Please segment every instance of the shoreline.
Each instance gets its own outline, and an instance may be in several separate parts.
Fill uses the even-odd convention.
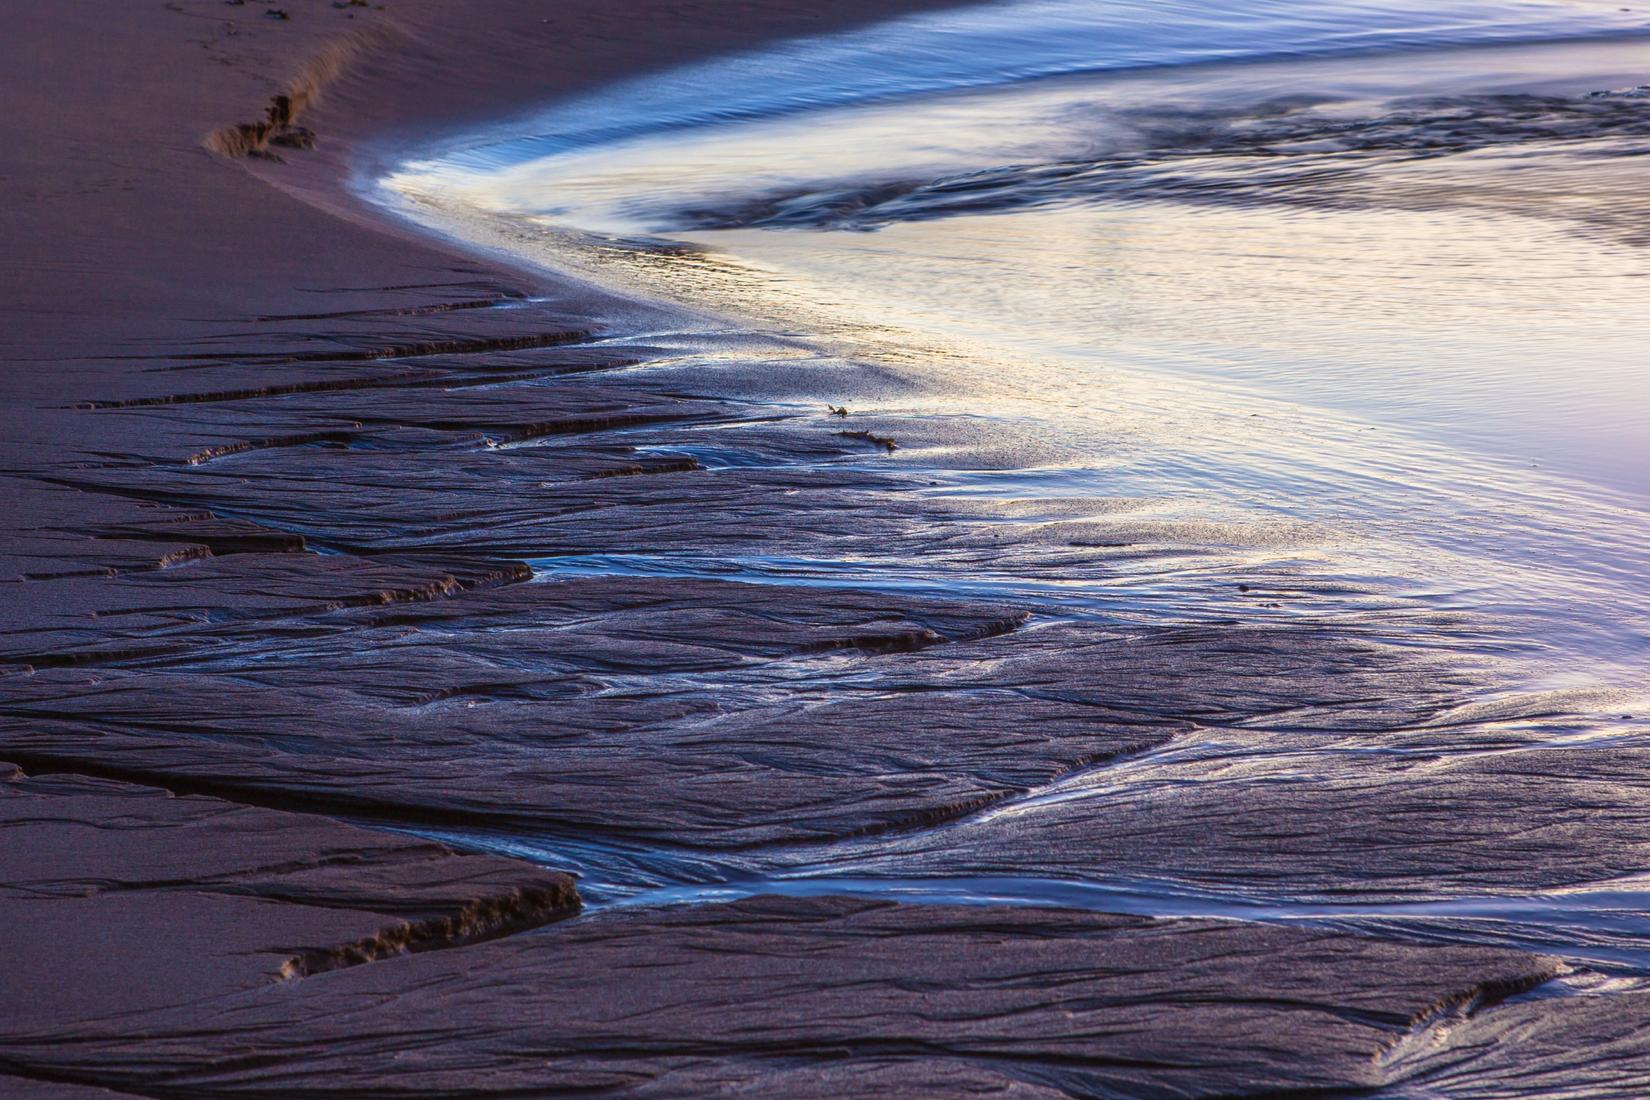
[[[937,220],[901,221],[898,216],[875,232],[834,232],[834,222],[813,225],[814,232],[733,222],[726,229],[658,226],[659,240],[637,213],[634,242],[600,218],[613,209],[645,209],[649,181],[686,203],[695,184],[716,195],[754,154],[744,123],[716,128],[706,137],[682,136],[619,151],[624,166],[604,177],[599,155],[570,155],[575,167],[557,170],[555,158],[477,178],[436,167],[399,195],[405,207],[394,211],[436,233],[470,242],[479,250],[571,271],[637,299],[715,308],[753,331],[799,331],[815,346],[856,365],[887,366],[888,385],[863,401],[832,389],[832,376],[821,373],[813,389],[801,384],[766,395],[797,403],[854,407],[856,417],[877,419],[869,430],[900,442],[897,465],[922,468],[914,491],[939,496],[961,487],[954,472],[992,466],[993,445],[1010,441],[1020,449],[1005,461],[1000,484],[1046,455],[1046,478],[1019,493],[1028,508],[1041,493],[1213,497],[1260,525],[1279,514],[1323,530],[1325,580],[1391,577],[1393,599],[1416,598],[1459,610],[1485,609],[1486,630],[1505,623],[1508,646],[1521,646],[1532,655],[1531,685],[1555,687],[1563,681],[1544,666],[1561,665],[1571,684],[1606,683],[1621,689],[1621,710],[1643,710],[1642,701],[1629,695],[1644,649],[1628,624],[1644,621],[1642,600],[1627,584],[1612,590],[1619,603],[1597,594],[1644,560],[1633,549],[1645,499],[1607,478],[1591,479],[1531,441],[1509,442],[1506,452],[1473,443],[1508,434],[1514,414],[1481,405],[1482,414],[1449,404],[1449,385],[1487,388],[1499,380],[1516,386],[1520,363],[1505,369],[1506,380],[1467,374],[1447,383],[1441,393],[1395,387],[1395,411],[1360,407],[1356,394],[1337,401],[1325,395],[1348,375],[1330,364],[1342,360],[1357,364],[1359,336],[1351,318],[1339,331],[1352,334],[1312,361],[1285,360],[1255,381],[1272,347],[1244,348],[1239,331],[1231,340],[1203,340],[1208,362],[1199,373],[1199,343],[1167,344],[1153,359],[1137,336],[1132,356],[1052,309],[1040,317],[1026,293],[991,290],[997,300],[1023,308],[945,313],[947,234],[976,241],[1007,283],[1032,281],[1036,271],[1016,267],[1014,215],[998,219],[983,209],[990,195],[971,197],[964,209],[984,218],[943,217],[947,184],[961,187],[958,176],[940,175]],[[1559,85],[1580,95],[1629,77],[1623,74],[1637,47],[1591,40],[1426,50],[1428,75],[1463,93],[1435,108],[1446,116],[1477,92],[1468,67],[1474,56],[1494,75],[1496,91],[1532,96]],[[1129,235],[1173,243],[1176,223],[1183,224],[1188,259],[1160,263],[1159,280],[1179,288],[1174,277],[1200,261],[1215,267],[1222,257],[1194,240],[1204,211],[1171,199],[1143,213],[1129,201],[1148,186],[1120,194],[1092,219],[1063,218],[1083,240],[1118,224],[1103,278],[1120,289],[1123,313],[1162,305],[1144,294],[1129,270]],[[1323,211],[1320,218],[1333,226],[1338,218],[1364,230],[1494,236],[1519,229],[1470,208],[1456,215],[1429,209],[1378,212],[1385,221],[1358,223],[1356,213]],[[1242,207],[1245,190],[1228,209],[1209,199],[1216,216],[1204,218],[1204,229],[1236,248],[1272,232],[1325,243],[1299,224],[1316,216],[1282,198],[1271,220]],[[837,107],[802,116],[776,129],[757,124],[757,135],[774,143],[772,175],[789,177],[787,156],[813,142],[828,150],[843,138],[829,135]],[[1413,54],[1389,55],[1376,72],[1348,72],[1343,79],[1369,89],[1372,103],[1397,93],[1393,82],[1416,65]],[[1323,59],[1266,67],[1271,80],[1247,74],[1240,85],[1256,96],[1291,87],[1291,71],[1321,74]],[[901,296],[897,267],[881,256],[912,250],[912,275],[928,273],[938,289]],[[1182,609],[1212,614],[1219,597],[1237,591],[1224,578],[1202,579],[1209,594],[1185,592]],[[1416,334],[1376,325],[1369,343],[1385,342],[1419,357],[1436,331],[1421,334],[1413,350],[1403,342]],[[874,588],[879,570],[899,577],[903,562],[839,563],[842,574],[860,577]],[[820,186],[826,208],[841,195],[881,188],[875,177]],[[534,216],[532,185],[552,193],[559,183],[570,183],[554,215]],[[1176,469],[1156,480],[1129,467],[1132,448]],[[1165,83],[1183,89],[1197,76],[1221,87],[1219,67],[1200,64]],[[1200,435],[1197,445],[1178,448],[1172,434],[1141,427],[1169,422]],[[742,559],[729,573],[774,580],[784,572]],[[1228,618],[1268,617],[1253,601],[1227,601]],[[997,422],[970,437],[953,426],[985,413]],[[962,584],[979,594],[971,576],[936,572],[934,587]],[[1484,421],[1470,433],[1433,431],[1441,421]],[[636,558],[635,571],[670,574],[673,563]],[[719,175],[713,147],[733,143],[728,173]],[[1207,542],[1242,542],[1241,518]],[[1588,631],[1607,618],[1595,613],[1611,605],[1621,621],[1615,629]],[[1084,419],[1047,406],[1053,401],[1098,410]],[[1279,139],[1296,141],[1318,136],[1308,120]],[[1576,445],[1609,456],[1615,435]],[[1473,115],[1471,124],[1506,131],[1506,119]],[[1291,394],[1287,376],[1326,377]],[[678,156],[679,184],[672,185],[658,170]],[[1577,415],[1549,404],[1543,413],[1562,425]],[[1436,255],[1465,264],[1475,256],[1469,247]],[[1053,236],[1063,223],[1058,207],[1039,230]],[[1082,359],[1073,349],[1088,338],[1104,349]],[[855,261],[865,282],[882,293],[855,292]],[[1424,261],[1396,273],[1424,282]],[[1566,602],[1596,611],[1579,611],[1570,620],[1556,614]],[[1411,94],[1445,93],[1419,77]],[[798,578],[809,583],[829,583],[800,564]],[[1408,368],[1386,360],[1363,373],[1382,378],[1385,367]],[[1630,450],[1604,469],[1632,468]],[[1576,242],[1575,271],[1593,254]],[[1004,220],[998,236],[972,222]],[[1310,96],[1317,76],[1293,77]],[[1103,295],[1078,299],[1094,309],[1106,308]],[[1551,631],[1539,644],[1519,627]],[[999,587],[990,598],[1011,599],[1012,583]],[[1218,324],[1216,308],[1201,312],[1200,320]],[[1070,357],[1064,375],[1046,363]],[[1308,535],[1300,545],[1303,556],[1318,548]],[[1551,225],[1558,237],[1584,226]],[[1449,292],[1448,275],[1437,280],[1440,298]],[[1219,287],[1191,283],[1193,291],[1218,293]],[[1577,313],[1607,324],[1609,313]],[[798,173],[794,190],[807,191],[806,177]],[[1595,431],[1623,431],[1622,426],[1595,424]],[[985,496],[989,481],[982,473],[976,490]],[[1291,481],[1292,466],[1311,471]],[[1219,447],[1225,463],[1206,460]],[[1078,368],[1087,367],[1100,380],[1091,382]],[[1331,238],[1324,247],[1358,242]],[[1290,445],[1278,442],[1286,422]],[[1241,315],[1242,301],[1224,304]],[[1057,485],[1062,464],[1071,476]],[[704,562],[704,573],[714,575],[717,565]],[[1224,68],[1252,69],[1248,60]]]
[[[1642,993],[1550,1011],[1519,997],[1567,973],[1553,958],[1462,942],[1431,947],[1319,929],[1034,909],[771,898],[574,916],[574,883],[556,871],[339,822],[368,815],[390,826],[442,821],[750,859],[815,845],[874,863],[896,848],[938,877],[957,822],[991,819],[966,862],[1036,866],[1098,850],[1125,873],[1168,858],[1217,881],[1260,859],[1254,878],[1413,891],[1448,870],[1462,890],[1498,883],[1510,864],[1536,890],[1649,857],[1633,793],[1573,767],[1496,812],[1523,764],[1474,756],[1487,731],[1436,732],[1472,682],[1470,671],[1431,666],[1317,621],[1158,630],[1120,622],[1070,623],[1011,601],[670,577],[591,576],[533,584],[532,557],[686,549],[726,558],[777,548],[827,561],[888,546],[984,563],[1003,551],[993,524],[915,496],[872,423],[843,426],[826,410],[776,412],[735,382],[777,370],[847,380],[854,368],[753,335],[635,337],[609,323],[647,308],[464,254],[358,208],[343,186],[351,148],[419,121],[441,126],[659,63],[662,38],[691,56],[821,27],[808,4],[599,4],[391,5],[403,28],[262,138],[312,128],[317,144],[243,169],[200,148],[202,136],[255,114],[312,57],[377,9],[184,1],[149,10],[99,1],[18,15],[5,78],[32,97],[6,122],[27,216],[3,238],[13,256],[4,349],[7,630],[0,638],[0,761],[23,765],[0,782],[7,1003],[26,1007],[0,1029],[0,1088],[22,1097],[302,1095],[351,1089],[412,1095],[992,1093],[1028,1097],[1378,1087],[1424,1073],[1524,1074],[1526,1059],[1585,1040],[1621,1044],[1614,1064],[1553,1069],[1567,1083],[1648,1066]],[[1177,774],[1171,748],[1218,775],[1231,744],[1293,739],[1302,755],[1346,739],[1401,754],[1426,727],[1468,763],[1424,786],[1392,772],[1319,793],[1258,787],[1237,807],[1216,784],[1171,806],[1140,786],[1109,814],[1050,818],[1051,854],[1006,811],[1119,766]],[[1532,819],[1560,831],[1609,804],[1590,852],[1524,850]],[[1426,838],[1467,806],[1477,830],[1443,868]],[[1274,822],[1319,819],[1329,847],[1274,845]],[[1066,569],[1078,530],[1038,543],[1046,569]],[[1426,1042],[1440,1012],[1456,1013],[1454,1042]],[[1408,834],[1359,838],[1372,822],[1413,821]],[[888,10],[868,2],[834,10],[836,25]],[[668,20],[673,34],[636,35],[638,22]]]

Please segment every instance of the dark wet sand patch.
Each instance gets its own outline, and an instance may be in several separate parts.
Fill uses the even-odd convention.
[[[1053,800],[1038,833],[990,817],[1110,776],[1209,731],[1241,730],[1253,744],[1415,746],[1480,683],[1471,673],[1307,619],[1295,629],[1060,623],[1038,602],[624,575],[543,582],[525,560],[621,553],[1003,561],[1018,551],[921,495],[879,439],[841,438],[842,417],[757,405],[733,385],[649,381],[650,347],[604,342],[607,331],[670,330],[597,293],[458,256],[363,217],[337,186],[351,144],[383,127],[485,114],[666,60],[635,25],[669,20],[674,57],[822,25],[815,4],[505,3],[479,10],[402,0],[391,14],[414,32],[353,59],[302,116],[318,143],[246,169],[200,150],[200,137],[255,112],[356,13],[291,1],[287,21],[206,0],[149,8],[99,1],[13,13],[3,55],[21,104],[1,120],[27,216],[8,253],[4,438],[0,754],[36,773],[4,783],[6,987],[0,1082],[10,1094],[48,1097],[276,1095],[710,1091],[1161,1095],[1368,1087],[1413,1072],[1510,1065],[1525,1043],[1545,1081],[1644,1082],[1632,1001],[1490,1008],[1555,972],[1551,962],[1519,952],[1405,946],[1307,931],[1030,910],[767,901],[619,914],[529,931],[572,910],[568,880],[552,871],[336,823],[501,825],[744,855],[834,845],[895,854],[913,868],[1003,865],[1062,874],[1125,866],[1252,874],[1340,889],[1376,867],[1388,882],[1529,883],[1638,860],[1633,754],[1602,756],[1555,787],[1489,762],[1436,767],[1452,821],[1425,817],[1434,778],[1395,764],[1349,767],[1321,789],[1269,782],[1199,787],[1195,768],[1164,780],[1199,793],[1102,805]],[[655,457],[702,443],[695,430],[741,426],[738,466]],[[1597,1039],[1612,1053],[1613,1077],[1556,1053]],[[1436,840],[1489,824],[1441,871]],[[1111,567],[1062,540],[1060,569]],[[842,6],[834,20],[883,14],[879,4]],[[1499,736],[1469,724],[1447,743]]]
[[[147,1093],[280,1096],[394,1089],[429,1095],[496,1096],[581,1091],[649,1096],[755,1091],[764,1095],[811,1096],[843,1088],[901,1095],[955,1095],[958,1087],[1019,1095],[1226,1096],[1382,1085],[1408,1067],[1402,1053],[1419,1041],[1447,1051],[1447,1029],[1552,976],[1555,964],[1535,956],[1469,947],[1417,951],[1365,939],[1218,922],[1176,922],[1046,910],[928,908],[846,900],[758,899],[740,904],[626,913],[455,952],[432,953],[297,982],[279,996],[230,994],[210,1007],[151,1013],[139,1027],[110,1020],[77,1027],[73,1049],[55,1048],[49,1027],[8,1036],[13,1058],[33,1069]],[[414,1062],[403,1053],[410,1037],[419,1045]]]
[[[448,949],[564,919],[578,912],[578,897],[570,878],[500,858],[458,854],[442,845],[394,838],[320,817],[273,812],[202,797],[177,797],[159,789],[72,775],[27,776],[6,764],[9,773],[0,792],[0,827],[6,837],[0,887],[12,1028],[55,1028],[97,1018],[131,1018],[216,996],[419,951]]]

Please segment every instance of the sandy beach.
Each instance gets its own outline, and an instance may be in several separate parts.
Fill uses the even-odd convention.
[[[400,150],[657,70],[944,3],[673,2],[80,0],[7,12],[0,435],[4,627],[0,635],[1,1095],[27,1098],[635,1095],[1136,1097],[1326,1095],[1641,1095],[1650,1082],[1650,991],[1607,965],[1633,931],[1562,954],[1518,922],[1567,890],[1627,881],[1650,866],[1646,749],[1626,734],[1583,755],[1555,741],[1596,728],[1595,714],[1558,693],[1494,695],[1495,668],[1461,655],[1478,628],[1463,615],[1381,603],[1343,615],[1280,570],[1221,582],[1234,601],[1303,600],[1299,615],[1209,614],[1193,625],[1072,613],[1054,599],[939,583],[792,583],[773,562],[960,561],[1045,582],[1169,572],[1223,534],[1086,500],[1080,515],[986,506],[924,492],[938,474],[899,456],[921,446],[981,447],[976,426],[855,411],[911,384],[778,331],[755,332],[557,275],[508,254],[441,238],[362,199],[359,177]],[[1483,910],[1514,931],[1446,935],[1450,920]],[[1431,649],[1392,639],[1420,628],[1449,642]],[[1117,783],[1099,811],[1075,794]],[[673,554],[717,568],[656,568]]]

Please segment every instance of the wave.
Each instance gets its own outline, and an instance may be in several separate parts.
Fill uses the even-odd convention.
[[[420,166],[439,160],[448,168],[493,168],[651,134],[926,94],[1020,83],[1044,78],[1215,62],[1602,36],[1650,31],[1650,21],[1642,14],[1597,0],[1289,0],[1009,0],[893,20],[853,33],[805,39],[624,83],[507,125],[502,133],[470,134],[427,153]]]
[[[647,211],[652,224],[678,231],[747,228],[875,229],[897,222],[997,213],[1067,204],[1166,201],[1244,206],[1259,203],[1338,209],[1378,205],[1422,209],[1461,209],[1494,202],[1499,192],[1491,186],[1460,187],[1460,176],[1433,179],[1433,186],[1391,187],[1393,168],[1491,150],[1536,164],[1537,153],[1574,159],[1615,159],[1650,155],[1650,103],[1635,89],[1575,97],[1511,94],[1419,98],[1400,102],[1367,116],[1352,117],[1299,98],[1270,100],[1251,107],[1189,109],[1185,106],[1117,108],[1109,116],[1115,146],[1119,129],[1132,135],[1129,154],[1004,165],[927,177],[793,185],[717,205],[687,204]],[[1540,208],[1589,227],[1612,230],[1629,243],[1650,243],[1643,204],[1624,204],[1619,190],[1606,202],[1553,204]]]

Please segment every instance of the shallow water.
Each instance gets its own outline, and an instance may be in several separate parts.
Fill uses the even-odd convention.
[[[373,185],[378,196],[423,223],[645,296],[706,308],[897,373],[906,384],[888,397],[855,399],[852,424],[900,432],[902,451],[865,461],[922,471],[920,495],[1027,529],[1083,521],[1103,569],[1024,549],[987,566],[975,555],[904,560],[895,551],[848,561],[633,554],[546,557],[533,562],[543,580],[589,575],[680,576],[956,595],[1021,602],[1049,621],[1175,622],[1339,614],[1390,636],[1494,661],[1504,686],[1562,697],[1572,718],[1527,732],[1532,745],[1641,742],[1650,638],[1650,376],[1645,356],[1650,99],[1588,94],[1650,82],[1650,12],[1592,3],[1249,1],[1241,5],[1023,0],[910,19],[665,74],[424,151]],[[546,838],[465,835],[464,841],[577,869],[597,905],[699,901],[764,892],[845,892],[930,900],[1079,905],[1146,913],[1308,921],[1402,935],[1518,944],[1609,971],[1649,976],[1645,883],[1632,878],[1534,894],[1345,902],[1158,881],[909,876],[895,843],[722,856]],[[1034,814],[1051,800],[1095,796],[1083,777],[998,812]],[[691,454],[710,470],[740,464],[738,450],[710,433]]]
[[[1635,38],[1485,49],[1506,39],[1617,36],[1644,27],[1643,15],[1596,4],[1309,4],[1267,0],[1224,15],[1202,5],[1020,3],[917,18],[655,78],[548,116],[405,165],[383,184],[414,212],[630,289],[712,306],[894,364],[924,389],[921,400],[877,411],[924,416],[989,414],[1008,447],[1056,448],[1035,463],[1085,492],[1101,472],[1109,494],[1177,497],[1190,517],[1241,509],[1258,527],[1284,520],[1333,525],[1335,570],[1350,579],[1405,577],[1405,593],[1448,608],[1476,607],[1536,645],[1541,673],[1631,682],[1649,652],[1650,371],[1643,365],[1646,196],[1637,180],[1650,140],[1647,100],[1585,95],[1646,79],[1650,46]],[[936,465],[968,465],[936,446]]]
[[[1642,986],[1650,982],[1650,881],[1637,877],[1538,892],[1469,894],[1386,901],[1293,896],[1246,889],[1217,890],[1203,884],[1126,876],[1049,878],[983,874],[904,875],[854,844],[766,854],[711,854],[639,845],[421,829],[416,835],[541,863],[578,874],[587,909],[594,912],[626,907],[724,902],[765,895],[807,897],[843,895],[917,903],[1057,907],[1172,918],[1219,919],[1302,924],[1426,941],[1494,944],[1555,956],[1580,969]]]

